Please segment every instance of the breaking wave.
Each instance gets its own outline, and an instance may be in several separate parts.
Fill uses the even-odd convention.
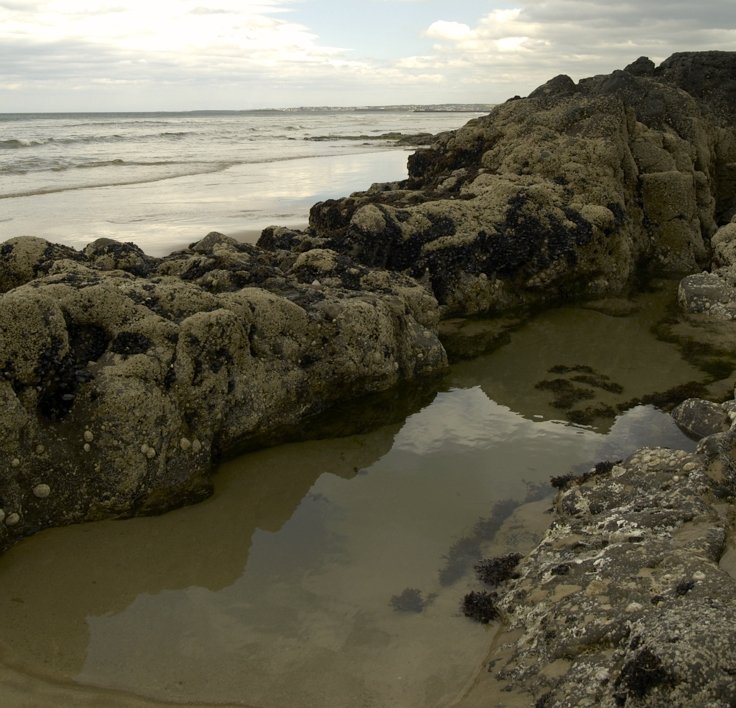
[[[15,139],[0,140],[0,149],[8,150],[29,148],[53,144],[65,145],[78,144],[133,142],[161,139],[168,140],[179,140],[194,134],[190,131],[164,131],[164,132],[139,135],[123,135],[119,134],[87,136],[57,138],[51,137],[31,140]]]

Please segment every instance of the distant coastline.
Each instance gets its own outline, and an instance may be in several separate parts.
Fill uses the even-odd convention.
[[[203,110],[165,111],[116,111],[94,112],[32,112],[26,113],[16,112],[0,113],[0,121],[8,121],[32,118],[61,118],[73,116],[85,117],[108,116],[133,117],[199,116],[278,115],[301,113],[311,114],[330,113],[441,113],[488,113],[496,104],[407,104],[405,105],[368,106],[306,106],[282,108],[243,109],[235,110]]]

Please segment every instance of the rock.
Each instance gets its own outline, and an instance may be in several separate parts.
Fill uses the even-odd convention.
[[[256,244],[259,248],[270,251],[283,250],[298,253],[325,245],[325,240],[315,237],[308,233],[300,230],[296,230],[283,227],[273,226],[263,230]]]
[[[191,250],[197,253],[203,253],[212,254],[218,247],[223,246],[233,248],[237,248],[239,244],[237,240],[217,232],[209,232],[204,238],[190,246]]]
[[[702,52],[678,52],[669,57],[657,68],[656,73],[661,79],[673,84],[703,102],[721,123],[732,123],[736,115],[736,80],[733,70],[733,52],[723,51],[704,51]]]
[[[69,259],[83,262],[87,259],[83,255],[69,247],[57,244],[52,244],[40,238],[32,237],[18,237],[7,240],[0,245],[0,293],[6,292],[47,273],[49,269],[56,260]]]
[[[685,277],[679,284],[678,293],[678,301],[681,309],[687,313],[697,314],[705,313],[717,319],[731,320],[736,318],[736,288],[727,281],[718,273],[709,273],[705,272]]]
[[[647,57],[642,56],[632,63],[626,66],[624,70],[637,76],[645,76],[653,74],[655,69],[655,64]]]
[[[681,430],[694,439],[698,439],[727,430],[729,426],[728,411],[720,404],[700,399],[691,398],[684,401],[671,411],[671,415]]]
[[[550,80],[530,93],[529,98],[545,98],[565,96],[569,96],[573,94],[577,91],[577,87],[574,81],[567,75],[561,74]]]
[[[136,245],[132,243],[123,243],[107,238],[100,238],[85,246],[84,253],[95,268],[102,270],[122,270],[140,276],[146,276],[159,264],[159,259],[148,256]]]
[[[209,494],[211,465],[226,451],[254,440],[272,441],[337,403],[445,370],[448,358],[437,336],[438,304],[425,288],[402,274],[374,270],[324,247],[295,254],[284,250],[268,251],[213,233],[190,248],[163,259],[151,259],[134,246],[102,240],[89,245],[83,254],[36,239],[14,239],[0,247],[7,290],[0,298],[0,467],[13,472],[0,476],[0,498],[5,516],[0,529],[0,550],[43,527],[89,520],[160,512]],[[321,287],[311,287],[316,276]]]
[[[711,242],[713,249],[713,264],[717,267],[727,267],[736,265],[736,222],[730,222],[716,231],[712,238]]]
[[[676,54],[657,68],[643,56],[624,70],[575,82],[565,75],[557,76],[525,98],[507,102],[458,130],[439,134],[432,144],[409,157],[409,179],[314,205],[310,214],[310,235],[326,241],[325,247],[346,254],[367,266],[404,272],[428,285],[441,304],[443,316],[505,311],[524,305],[548,305],[572,299],[618,296],[643,273],[691,273],[710,265],[710,237],[736,213],[736,118],[732,109],[736,52]],[[709,90],[699,89],[701,78]]]
[[[566,485],[554,501],[554,518],[543,540],[516,568],[517,577],[503,584],[497,605],[506,627],[495,641],[489,667],[498,688],[510,696],[524,697],[527,705],[731,705],[736,699],[736,688],[729,675],[736,658],[736,579],[719,567],[730,526],[730,512],[718,501],[736,491],[733,433],[720,433],[704,440],[697,453],[660,449],[642,449],[621,463],[597,466],[596,471]],[[481,705],[482,692],[466,704]]]

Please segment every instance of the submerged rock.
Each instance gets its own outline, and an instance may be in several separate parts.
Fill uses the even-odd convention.
[[[81,253],[36,239],[13,239],[1,245],[0,346],[0,506],[4,515],[0,530],[0,549],[41,528],[79,521],[162,511],[208,494],[212,460],[249,439],[276,439],[280,430],[292,430],[335,403],[443,370],[448,361],[436,333],[439,316],[436,300],[420,285],[403,275],[370,269],[328,249],[308,249],[298,255],[285,251],[271,253],[213,233],[187,249],[163,259],[151,259],[133,245],[99,239]]]

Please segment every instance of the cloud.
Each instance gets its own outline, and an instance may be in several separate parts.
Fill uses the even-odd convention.
[[[519,0],[517,7],[493,10],[483,16],[471,27],[445,19],[432,23],[425,32],[434,42],[432,55],[404,58],[401,63],[405,67],[417,66],[443,74],[446,83],[455,86],[477,86],[484,81],[489,88],[498,91],[507,85],[515,93],[525,93],[557,73],[567,73],[576,78],[621,68],[643,54],[659,62],[676,51],[716,49],[729,49],[736,46],[736,4],[731,0],[703,0],[697,4],[682,0],[650,0],[646,2],[625,0],[612,3],[607,0]]]
[[[433,38],[453,40],[460,40],[466,37],[471,33],[471,29],[467,24],[450,21],[445,21],[441,20],[433,23],[426,31],[427,36]]]
[[[400,32],[386,32],[386,14],[375,12],[361,15],[365,36],[376,36],[379,43],[411,34],[418,42],[413,54],[394,51],[392,60],[362,51],[323,42],[317,18],[309,26],[295,17],[327,18],[329,6],[324,4],[322,15],[298,14],[297,9],[308,7],[303,0],[53,0],[0,0],[0,101],[6,110],[26,110],[31,101],[57,101],[48,108],[89,110],[91,106],[73,102],[84,94],[94,107],[107,108],[105,101],[135,101],[131,108],[258,107],[269,105],[500,101],[514,94],[525,94],[557,73],[569,73],[574,79],[624,66],[643,54],[659,62],[674,51],[730,48],[736,46],[736,3],[732,0],[636,0],[516,0],[516,6],[477,13],[478,4],[457,0],[454,5],[432,0],[403,0]],[[323,0],[310,0],[310,8],[318,7]]]

